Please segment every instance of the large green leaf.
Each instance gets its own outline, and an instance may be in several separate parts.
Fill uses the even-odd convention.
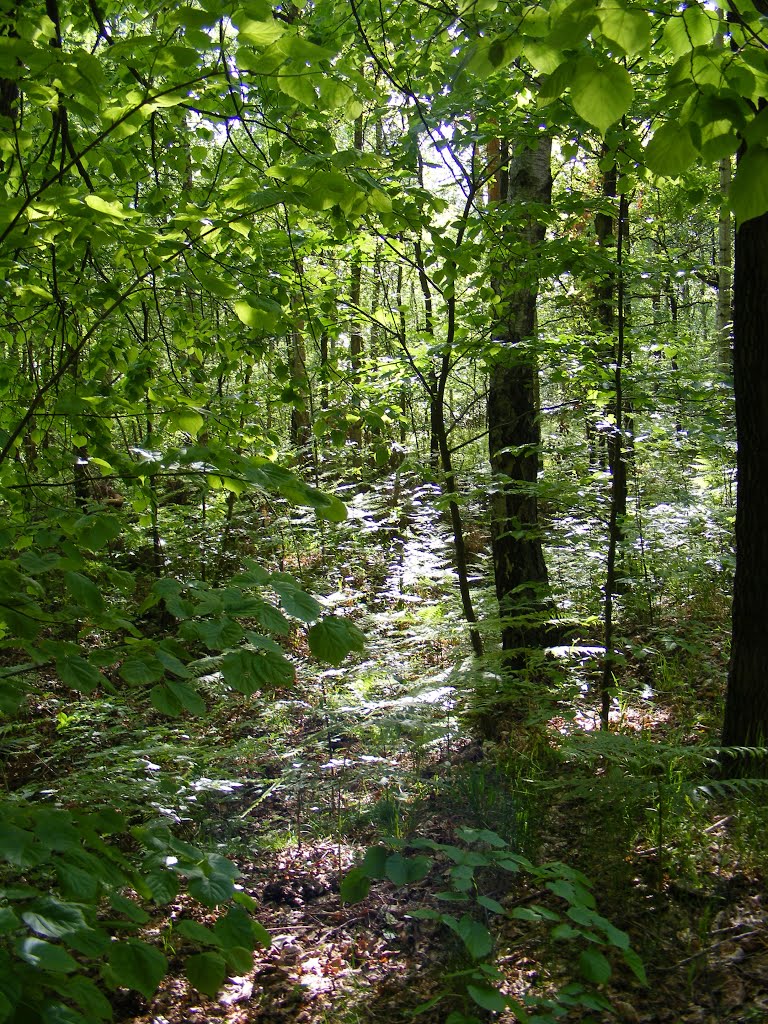
[[[508,1005],[508,1001],[499,990],[486,985],[467,984],[467,992],[475,1003],[482,1008],[491,1012],[501,1012],[506,1009]]]
[[[730,191],[730,203],[739,224],[760,216],[768,211],[768,150],[761,146],[750,146],[739,160]]]
[[[230,900],[234,891],[234,884],[232,878],[219,874],[214,873],[207,875],[202,873],[190,878],[189,883],[189,892],[195,899],[209,907],[215,907]]]
[[[219,938],[224,949],[239,947],[253,949],[256,944],[256,937],[254,931],[252,917],[240,906],[231,906],[225,916],[219,918],[214,927],[215,934]]]
[[[274,575],[271,582],[272,589],[280,596],[281,602],[286,613],[305,622],[311,622],[319,618],[322,610],[319,602],[296,584],[291,578]]]
[[[122,942],[113,943],[110,948],[109,962],[116,983],[121,986],[137,990],[148,999],[152,997],[168,968],[166,957],[154,947],[138,939],[128,939]]]
[[[371,881],[369,877],[364,871],[359,868],[352,868],[344,877],[341,883],[340,890],[340,897],[343,903],[356,903],[361,901],[366,898],[370,890]]]
[[[187,958],[185,962],[185,972],[188,979],[195,989],[213,998],[221,987],[226,976],[226,962],[220,954],[212,952],[204,952]]]
[[[697,0],[693,1],[671,16],[667,21],[662,37],[663,41],[676,57],[687,55],[693,48],[710,43],[719,28],[719,19],[716,11],[707,9]]]
[[[607,982],[612,974],[612,968],[607,958],[594,947],[588,947],[580,953],[578,960],[579,969],[582,976],[592,983],[599,984]]]
[[[286,657],[273,651],[259,651],[244,649],[228,653],[221,661],[221,671],[225,682],[239,692],[249,696],[261,689],[288,685],[293,682],[295,674],[294,667]]]
[[[590,57],[583,57],[577,62],[571,83],[571,98],[575,111],[604,135],[608,128],[622,117],[629,109],[633,100],[634,92],[629,74],[625,68],[615,63],[599,65],[595,59]]]
[[[39,970],[55,973],[69,973],[78,969],[78,962],[59,946],[48,942],[30,937],[19,940],[16,945],[16,951],[20,958]]]
[[[493,939],[487,927],[466,913],[459,921],[458,933],[473,959],[478,960],[485,958],[491,951],[493,947]]]
[[[365,637],[358,627],[346,619],[335,616],[328,616],[311,627],[308,636],[308,640],[311,652],[319,660],[334,665],[339,665],[351,651],[363,651],[365,643]]]
[[[111,1020],[113,1013],[110,1002],[91,980],[79,975],[67,979],[57,986],[60,994],[75,1002],[87,1014],[88,1021],[103,1020]]]
[[[66,685],[85,693],[92,693],[103,681],[101,674],[96,667],[83,658],[75,655],[67,654],[56,659],[56,667],[59,677]]]
[[[669,177],[679,176],[697,159],[698,151],[692,140],[689,125],[674,123],[667,123],[657,129],[645,150],[645,160],[649,168],[656,174]]]
[[[59,938],[87,927],[87,923],[80,909],[69,904],[62,903],[52,897],[47,897],[34,902],[30,908],[22,914],[22,918],[30,929],[37,934],[50,938]]]
[[[617,46],[627,55],[633,55],[641,52],[649,45],[651,34],[651,19],[644,9],[612,0],[601,4],[597,12],[601,30],[606,39]]]
[[[385,866],[386,877],[396,885],[406,885],[423,880],[429,872],[432,866],[432,859],[422,856],[406,857],[397,852],[392,854],[387,858]]]
[[[104,610],[104,601],[100,590],[94,582],[81,574],[73,571],[68,571],[63,574],[66,586],[76,603],[89,612],[98,614]]]

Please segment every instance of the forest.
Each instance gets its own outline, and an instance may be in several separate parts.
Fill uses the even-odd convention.
[[[768,688],[768,6],[759,0],[227,0],[0,0],[0,1024],[119,1023],[502,1024],[718,1024],[768,1020],[767,810]]]

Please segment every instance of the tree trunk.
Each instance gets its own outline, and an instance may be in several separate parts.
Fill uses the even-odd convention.
[[[502,644],[510,667],[523,667],[525,648],[541,646],[546,632],[541,621],[543,612],[548,608],[548,579],[539,530],[537,484],[540,461],[539,395],[537,358],[530,341],[535,334],[538,286],[537,253],[546,231],[534,212],[524,212],[522,220],[504,227],[504,250],[522,247],[527,261],[521,275],[508,271],[498,273],[496,286],[502,297],[502,313],[495,327],[495,337],[501,348],[490,371],[488,406],[489,452],[494,482],[491,503],[491,537],[496,589],[502,623]],[[542,135],[530,148],[524,148],[511,160],[507,188],[502,203],[547,205],[551,200],[551,138]]]
[[[768,559],[768,358],[768,319],[765,312],[765,300],[768,293],[768,213],[741,225],[736,233],[734,287],[734,385],[737,437],[737,464],[736,563],[732,616],[732,642],[722,743],[727,746],[763,745],[768,739]]]
[[[730,189],[732,174],[731,156],[723,158],[719,164],[719,173],[720,189],[723,202],[718,216],[717,247],[717,295],[716,318],[717,350],[720,364],[724,372],[730,375],[732,370],[731,347],[733,234],[732,215],[724,201]]]

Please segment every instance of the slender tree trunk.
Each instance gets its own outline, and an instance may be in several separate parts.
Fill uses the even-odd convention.
[[[436,472],[441,462],[439,435],[440,423],[443,413],[438,392],[439,382],[435,357],[431,357],[432,363],[428,371],[427,376],[429,395],[429,427],[430,449],[430,467]],[[421,243],[418,239],[413,243],[424,307],[425,323],[425,332],[434,338],[434,316],[431,286],[425,268]]]
[[[477,619],[472,599],[462,516],[458,501],[458,489],[445,420],[445,394],[449,376],[455,336],[456,318],[456,304],[455,295],[446,299],[446,337],[442,356],[439,361],[434,357],[428,371],[422,378],[429,400],[430,464],[433,469],[442,469],[445,492],[449,495],[449,510],[453,538],[454,558],[463,613],[470,626],[469,635],[474,654],[479,657],[483,654],[482,636],[476,627]],[[414,248],[425,309],[425,332],[434,338],[435,326],[431,287],[424,266],[421,244],[417,241]]]
[[[732,615],[732,641],[722,743],[727,746],[764,745],[768,740],[768,530],[768,349],[768,320],[765,303],[768,292],[768,213],[741,225],[736,232],[734,286],[734,385],[737,439],[736,565]]]
[[[496,286],[501,295],[503,312],[496,325],[496,337],[501,349],[490,371],[488,406],[489,452],[494,481],[491,502],[491,536],[496,589],[502,623],[502,643],[510,667],[523,667],[526,648],[542,646],[546,631],[541,620],[548,606],[548,578],[540,534],[537,492],[541,440],[539,417],[538,366],[532,343],[536,330],[536,307],[538,288],[537,253],[545,236],[545,227],[534,213],[526,213],[524,204],[547,205],[551,200],[551,137],[543,135],[529,148],[522,148],[510,163],[508,189],[501,202],[519,204],[523,211],[522,221],[504,227],[504,243],[524,245],[528,262],[521,276],[515,275],[515,268],[497,271]]]
[[[615,276],[617,308],[616,325],[617,329],[613,363],[614,371],[613,427],[609,439],[609,461],[611,469],[611,482],[608,545],[604,599],[604,656],[601,683],[601,728],[608,729],[611,699],[614,687],[615,649],[614,618],[614,596],[624,585],[620,572],[620,559],[624,536],[623,521],[626,514],[627,490],[627,469],[625,457],[623,375],[625,359],[625,335],[624,300],[625,290],[623,248],[623,236],[628,213],[627,197],[623,194],[620,198],[616,237],[616,272]]]
[[[288,353],[292,384],[297,393],[294,398],[291,410],[290,436],[292,445],[297,452],[300,462],[309,463],[311,455],[312,426],[308,400],[308,390],[309,384],[306,365],[306,349],[303,334],[303,322],[296,321],[293,329],[288,336]]]

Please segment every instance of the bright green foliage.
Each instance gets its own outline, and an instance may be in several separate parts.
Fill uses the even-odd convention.
[[[359,431],[377,472],[406,450],[427,417],[427,400],[456,388],[451,444],[464,453],[464,405],[478,418],[488,364],[498,355],[491,324],[504,295],[489,284],[488,242],[529,211],[489,209],[484,149],[493,138],[528,146],[545,129],[582,161],[600,134],[628,192],[648,173],[674,178],[744,147],[730,202],[740,222],[768,210],[765,112],[760,110],[768,76],[762,17],[750,2],[737,3],[735,21],[699,2],[648,9],[628,0],[430,5],[404,0],[382,35],[379,4],[333,1],[277,8],[265,0],[82,4],[33,1],[0,15],[0,461],[0,712],[9,724],[50,688],[79,700],[127,693],[137,707],[169,717],[206,714],[206,679],[259,703],[293,684],[297,665],[291,642],[304,634],[313,657],[334,667],[364,647],[359,628],[305,591],[299,552],[281,550],[283,524],[300,509],[313,544],[347,516],[333,488],[342,471],[372,471],[343,447]],[[200,948],[186,962],[189,981],[209,996],[268,938],[250,916],[231,860],[187,844],[141,819],[138,799],[126,819],[108,809],[109,777],[87,806],[55,805],[38,792],[7,796],[0,829],[0,1020],[109,1019],[109,1006],[98,986],[130,986],[150,998],[167,969],[163,954],[139,936],[148,914],[184,891],[220,915],[211,929],[183,920],[177,931]],[[450,899],[502,914],[501,906],[477,891],[477,869],[527,870],[569,909],[525,908],[557,937],[588,943],[575,964],[588,982],[603,983],[612,947],[641,975],[621,934],[595,913],[586,882],[564,868],[528,866],[489,834],[465,835],[469,848],[434,847],[450,864]],[[591,312],[550,343],[560,361],[551,379],[573,389],[566,401],[602,411],[612,387],[589,344]],[[546,275],[606,275],[590,239],[558,233],[555,224],[593,216],[591,183],[551,215],[551,240],[540,256]],[[469,998],[486,1011],[507,1005],[492,982],[490,931],[469,913],[439,915],[473,960]],[[430,859],[380,847],[344,883],[345,898],[361,898],[373,877],[405,885],[426,877]],[[342,300],[349,267],[361,264],[370,294],[351,313]],[[364,320],[369,348],[350,381],[349,316]],[[534,271],[515,242],[493,258],[520,268],[515,287]],[[673,252],[652,267],[653,284],[676,272]],[[351,123],[365,115],[364,147],[349,144]],[[307,413],[308,439],[296,444],[294,419]],[[588,1006],[584,991],[560,994]],[[727,28],[736,48],[719,41]]]
[[[546,926],[552,938],[579,944],[574,967],[588,985],[602,985],[612,977],[612,965],[605,952],[617,951],[641,983],[647,983],[642,963],[630,945],[629,936],[597,912],[589,881],[582,873],[561,863],[537,865],[510,850],[505,840],[491,830],[462,828],[457,831],[464,846],[456,846],[419,838],[408,840],[408,847],[427,850],[454,865],[450,870],[451,890],[435,893],[439,899],[453,903],[475,904],[496,915]],[[553,1001],[527,997],[524,1005],[503,995],[493,983],[500,977],[491,960],[494,944],[491,930],[468,910],[461,916],[430,909],[416,909],[411,916],[441,922],[460,939],[473,967],[457,976],[466,977],[466,991],[471,1001],[482,1009],[499,1012],[512,1007],[520,1020],[555,1021],[567,1008],[608,1009],[610,1005],[601,995],[577,981],[564,986]],[[392,853],[385,845],[369,848],[361,864],[346,874],[341,887],[342,900],[355,903],[367,897],[372,880],[385,879],[396,885],[408,885],[426,878],[435,863],[430,857],[401,854],[402,840]],[[510,910],[482,893],[482,870],[522,872],[565,904],[565,913],[542,905],[525,905]],[[444,992],[428,1005],[432,1005],[449,993]]]

